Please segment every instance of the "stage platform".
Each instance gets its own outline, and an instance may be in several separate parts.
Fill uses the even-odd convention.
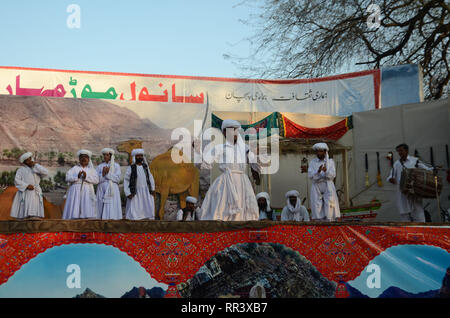
[[[304,294],[320,297],[355,297],[359,295],[348,282],[358,280],[372,261],[391,248],[401,246],[426,246],[434,248],[443,255],[434,265],[444,270],[450,266],[450,224],[410,223],[375,223],[339,222],[330,223],[276,222],[257,221],[245,222],[226,222],[214,221],[180,222],[158,221],[43,220],[39,221],[0,221],[0,297],[5,297],[1,294],[2,286],[26,264],[49,249],[70,244],[98,244],[116,248],[125,253],[140,265],[155,281],[167,285],[164,297],[191,297],[248,296],[248,290],[259,281],[266,288],[269,297],[278,297],[291,294],[278,293],[283,279],[291,279],[289,275],[296,275],[312,265],[303,279],[299,276],[296,282],[288,283],[297,287],[305,280],[320,273],[320,284],[315,281],[313,285],[328,284],[331,291],[320,293]],[[213,284],[223,277],[233,277],[240,268],[246,268],[252,278],[240,285],[234,282],[222,291],[213,292]],[[275,279],[272,274],[283,254],[283,264],[290,264],[284,277]],[[291,255],[278,249],[279,244],[300,254]],[[205,290],[210,289],[211,294],[203,295],[198,291],[199,285]],[[238,244],[245,244],[237,250],[230,252]],[[431,253],[425,262],[435,259]],[[259,277],[252,277],[252,271],[258,272]],[[411,271],[419,270],[410,263]],[[391,258],[391,265],[395,267],[395,260]],[[424,260],[424,255],[415,255]],[[263,266],[267,259],[268,268]],[[381,270],[385,270],[380,262]],[[419,275],[413,273],[411,277]]]

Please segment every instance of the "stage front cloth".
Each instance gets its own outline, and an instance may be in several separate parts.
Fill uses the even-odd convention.
[[[389,247],[408,244],[417,245],[428,245],[441,248],[450,253],[450,226],[445,224],[405,223],[372,223],[338,222],[334,223],[272,222],[261,221],[239,222],[206,221],[190,222],[148,221],[55,220],[44,220],[40,221],[0,221],[0,284],[4,283],[26,263],[47,249],[65,244],[77,244],[88,243],[103,244],[115,247],[126,253],[139,263],[155,279],[170,286],[166,296],[179,297],[176,286],[188,280],[213,256],[228,247],[241,243],[278,243],[297,251],[312,263],[320,273],[328,279],[337,283],[336,297],[349,297],[344,283],[357,278],[370,261]]]

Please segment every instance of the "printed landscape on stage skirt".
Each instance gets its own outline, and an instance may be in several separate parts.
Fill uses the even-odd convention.
[[[340,226],[308,226],[278,225],[256,230],[250,229],[208,233],[79,233],[69,232],[0,234],[0,297],[103,297],[112,298],[128,297],[241,298],[433,298],[450,297],[450,252],[449,229],[444,227]]]

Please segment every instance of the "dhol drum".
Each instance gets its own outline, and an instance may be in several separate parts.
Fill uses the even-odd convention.
[[[401,191],[406,194],[422,198],[436,198],[436,196],[440,195],[442,188],[442,177],[435,175],[432,170],[428,170],[420,168],[404,168],[401,173],[400,186]],[[437,187],[437,193],[435,192]]]

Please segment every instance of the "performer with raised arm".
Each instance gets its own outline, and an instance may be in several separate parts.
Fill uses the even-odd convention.
[[[220,176],[216,178],[210,187],[207,192],[201,208],[201,220],[208,220],[237,221],[259,220],[259,210],[255,195],[249,178],[246,173],[247,169],[247,164],[249,161],[251,168],[253,177],[258,185],[260,171],[259,166],[255,163],[251,163],[254,159],[254,155],[241,137],[238,130],[241,126],[240,123],[234,120],[223,120],[221,128],[222,132],[226,139],[225,143],[215,146],[210,152],[206,154],[206,163],[203,164],[208,168],[212,167],[212,162],[219,162],[219,169],[223,172]]]

